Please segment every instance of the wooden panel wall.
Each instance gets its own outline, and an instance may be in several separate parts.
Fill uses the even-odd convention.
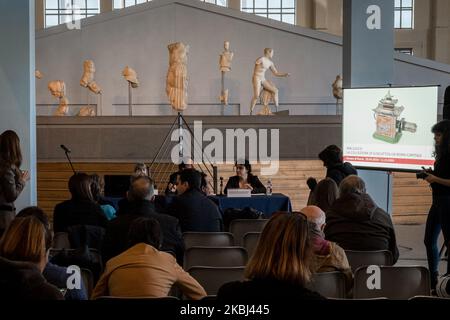
[[[431,192],[428,184],[415,178],[414,174],[408,173],[394,173],[393,208],[394,221],[403,223],[424,222],[431,203]],[[309,193],[306,180],[310,175],[319,179],[324,177],[325,173],[321,161],[297,160],[295,161],[281,161],[278,174],[272,178],[274,192],[283,193],[290,197],[294,210],[299,210],[306,204]],[[57,203],[70,198],[67,186],[67,182],[72,173],[67,163],[38,163],[38,204],[51,216],[54,208]],[[134,163],[75,163],[76,170],[88,173],[96,173],[100,175],[123,174],[130,174],[134,167]],[[168,175],[176,170],[176,166],[171,164],[161,164],[159,168],[162,173],[155,178],[160,190],[165,188]],[[233,165],[220,165],[218,169],[219,177],[224,177],[224,186],[229,176],[234,174]],[[259,176],[259,166],[255,166],[253,170],[260,178],[263,183],[267,183],[268,177]]]

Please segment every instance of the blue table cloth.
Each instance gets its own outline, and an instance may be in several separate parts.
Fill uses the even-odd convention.
[[[292,208],[290,198],[282,194],[272,194],[271,196],[263,195],[253,195],[249,198],[231,198],[224,196],[210,196],[208,197],[216,203],[223,214],[226,209],[231,208],[244,209],[242,208],[249,207],[255,209],[264,213],[267,218],[271,217],[274,212],[281,211],[286,211],[291,212]]]

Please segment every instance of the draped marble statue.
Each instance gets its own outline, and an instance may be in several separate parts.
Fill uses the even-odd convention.
[[[187,108],[187,96],[188,98],[187,89],[188,84],[187,69],[187,56],[190,47],[180,42],[179,42],[168,45],[169,55],[169,67],[166,80],[166,93],[169,99],[170,104],[175,111],[182,112]]]

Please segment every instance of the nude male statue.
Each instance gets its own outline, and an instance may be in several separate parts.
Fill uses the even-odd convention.
[[[270,48],[266,48],[264,51],[264,56],[257,59],[255,65],[253,76],[253,97],[251,103],[251,109],[250,114],[252,114],[262,90],[263,89],[271,93],[273,97],[274,102],[277,107],[279,106],[278,90],[274,84],[269,81],[265,79],[265,73],[269,68],[276,77],[289,77],[291,73],[280,73],[276,68],[272,60],[274,52],[274,50]]]

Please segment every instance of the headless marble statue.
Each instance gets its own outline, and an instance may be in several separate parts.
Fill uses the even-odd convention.
[[[96,94],[101,94],[102,90],[97,84],[94,80],[95,73],[96,71],[94,62],[91,60],[85,60],[83,65],[84,69],[84,70],[80,83],[81,86],[87,88],[92,92]]]
[[[59,105],[53,115],[56,116],[65,116],[68,114],[69,108],[69,102],[65,95],[66,95],[66,87],[64,82],[60,80],[55,80],[57,81],[52,81],[48,83],[48,88],[52,96],[59,99]]]
[[[168,45],[169,55],[169,67],[166,80],[166,93],[173,109],[179,112],[184,111],[187,107],[187,87],[188,83],[187,72],[187,56],[189,47],[180,42],[179,42]]]
[[[333,92],[333,96],[338,100],[342,100],[343,96],[343,80],[341,76],[339,75],[337,75],[335,80],[332,85]]]

